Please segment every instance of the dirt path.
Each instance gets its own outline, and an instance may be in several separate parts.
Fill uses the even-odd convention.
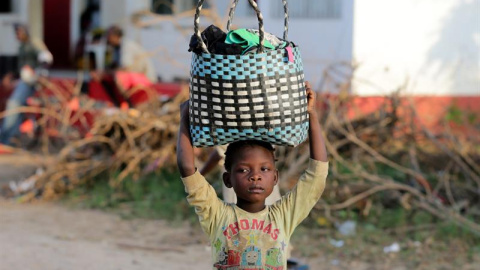
[[[166,270],[211,270],[211,261],[208,241],[199,228],[186,225],[170,225],[160,220],[144,220],[140,219],[126,220],[115,214],[92,210],[73,209],[53,203],[20,204],[0,199],[0,270],[28,269],[47,270],[149,270],[157,269]],[[304,259],[312,270],[372,270],[401,270],[412,269],[398,263],[388,262],[366,262],[359,260],[345,259],[338,255],[334,261],[332,255],[324,254]],[[420,264],[417,269],[476,269],[473,263],[459,268],[425,259],[428,264]],[[379,253],[379,257],[385,256]]]
[[[21,154],[0,154],[0,186],[11,181],[17,181],[22,180],[31,175],[35,173],[35,171],[41,163],[39,159],[35,157],[27,155]]]
[[[0,270],[25,269],[52,270],[142,270],[162,269],[171,270],[210,270],[211,262],[209,245],[206,237],[199,228],[186,225],[169,225],[165,222],[160,220],[144,220],[140,219],[126,220],[114,214],[93,210],[73,209],[53,203],[20,204],[0,199]],[[335,266],[323,256],[315,258],[305,259],[312,270],[333,269],[373,269],[370,264],[357,261],[349,262],[347,266]],[[405,267],[392,267],[387,269],[405,270]]]
[[[91,210],[74,210],[52,204],[44,204],[22,205],[0,200],[0,270],[18,269],[63,270],[81,270],[88,269],[92,270],[149,269],[168,269],[177,270],[200,269],[209,269],[210,257],[205,238],[187,226],[177,226],[173,228],[162,221],[142,220],[124,220],[115,215]]]
[[[20,204],[4,199],[0,195],[0,270],[26,269],[45,270],[151,270],[155,269],[176,270],[211,270],[210,249],[207,238],[198,227],[178,224],[172,226],[161,220],[146,220],[140,219],[126,220],[115,214],[100,211],[75,209],[52,203]],[[341,252],[329,253],[325,250],[319,250],[304,260],[312,270],[336,270],[351,269],[360,270],[373,269],[406,270],[405,262],[400,262],[380,252],[377,260],[366,262],[363,258],[354,259],[348,258]],[[0,186],[11,181],[17,181],[32,174],[45,160],[33,160],[29,157],[13,155],[0,155]],[[460,268],[452,267],[445,263],[437,264],[431,258],[423,258],[418,269],[476,269],[473,264],[464,265]],[[321,239],[312,238],[298,240],[293,255],[298,257],[304,244],[303,250],[320,241],[328,241],[325,237]],[[453,255],[448,250],[437,256]]]
[[[172,227],[163,221],[145,220],[125,220],[116,215],[99,211],[72,209],[54,203],[20,204],[3,199],[0,195],[0,270],[24,269],[53,270],[86,270],[157,269],[188,270],[193,266],[197,269],[210,269],[210,256],[206,237],[199,231],[185,225]],[[0,186],[25,179],[35,173],[36,169],[50,162],[42,157],[22,153],[0,155]]]

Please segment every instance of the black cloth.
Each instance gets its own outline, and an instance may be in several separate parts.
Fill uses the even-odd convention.
[[[236,55],[242,53],[242,46],[235,44],[226,44],[225,41],[227,34],[219,28],[214,25],[209,25],[201,34],[202,39],[206,45],[209,52],[214,54],[229,55]],[[201,54],[203,52],[196,36],[197,35],[192,35],[189,45],[189,52],[193,52],[197,54]]]

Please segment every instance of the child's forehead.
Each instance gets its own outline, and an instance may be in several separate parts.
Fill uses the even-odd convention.
[[[271,151],[263,146],[255,144],[246,144],[248,145],[244,145],[240,146],[237,150],[237,154],[239,152],[261,152],[259,151],[253,151],[256,150],[262,150],[268,152],[270,152]]]
[[[246,160],[258,157],[271,157],[273,161],[274,159],[273,152],[270,150],[262,146],[258,145],[245,145],[237,149],[236,153],[233,153],[233,159],[238,162],[244,160]]]

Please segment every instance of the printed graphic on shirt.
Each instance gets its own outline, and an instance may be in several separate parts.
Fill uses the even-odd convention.
[[[260,249],[254,246],[248,246],[244,251],[242,254],[241,266],[247,266],[251,267],[256,266],[262,267],[262,255]],[[254,268],[252,269],[257,269],[255,268]]]
[[[226,265],[228,262],[228,256],[225,247],[222,247],[220,251],[218,252],[217,253],[217,263],[221,265]]]
[[[242,219],[237,222],[228,225],[224,227],[223,234],[229,241],[232,237],[236,236],[240,231],[246,231],[248,230],[262,232],[265,234],[269,234],[272,240],[277,240],[279,233],[279,229],[272,229],[272,223],[265,224],[265,220],[251,219],[253,220],[246,219]]]
[[[213,266],[217,269],[228,270],[285,270],[284,265],[284,252],[286,244],[284,239],[279,239],[280,231],[273,223],[266,224],[264,220],[252,219],[240,219],[239,221],[223,227],[223,237],[217,238],[213,243],[216,253],[216,262]]]
[[[219,252],[223,245],[222,241],[221,240],[217,238],[218,239],[214,242],[214,246],[215,248],[217,253]]]
[[[217,263],[213,265],[218,269],[227,270],[236,270],[240,269],[241,254],[237,251],[231,250],[229,250],[225,261]]]
[[[266,270],[283,270],[283,253],[281,249],[277,248],[272,248],[267,251],[266,261],[265,264]]]

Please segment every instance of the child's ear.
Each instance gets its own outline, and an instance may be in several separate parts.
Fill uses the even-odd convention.
[[[230,179],[230,173],[228,172],[224,172],[222,176],[223,177],[223,181],[226,187],[228,188],[232,188],[232,185]]]
[[[279,176],[279,171],[277,170],[275,170],[274,182],[275,186],[278,182]]]

